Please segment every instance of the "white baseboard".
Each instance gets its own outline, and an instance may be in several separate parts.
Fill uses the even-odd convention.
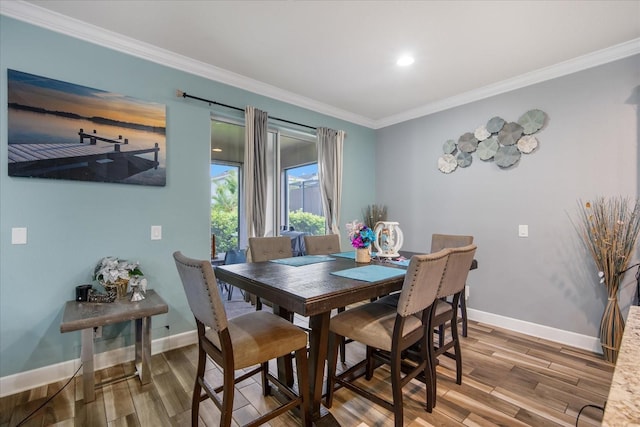
[[[602,350],[599,338],[575,333],[529,322],[490,313],[467,308],[468,319],[495,326],[536,337],[541,338],[597,353],[602,354]]]
[[[81,360],[75,359],[7,376],[0,378],[0,397],[6,396],[55,382],[70,378],[80,365]],[[197,342],[197,332],[195,330],[157,339],[152,341],[151,353],[156,354],[189,345]],[[135,356],[134,345],[100,353],[94,355],[94,369],[98,370],[133,360]]]
[[[467,308],[469,319],[491,325],[540,338],[546,339],[597,353],[602,353],[600,342],[597,337],[592,337],[520,320]],[[0,378],[0,397],[6,396],[71,377],[80,365],[80,358],[19,373]],[[195,343],[197,339],[196,330],[157,339],[152,341],[152,354],[160,353]],[[97,370],[123,363],[134,359],[134,346],[130,346],[108,351],[96,355],[94,365]]]

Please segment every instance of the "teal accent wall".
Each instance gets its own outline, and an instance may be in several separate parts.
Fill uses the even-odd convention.
[[[176,89],[235,106],[253,105],[275,116],[311,125],[346,130],[342,223],[361,217],[362,208],[375,202],[375,134],[373,130],[69,37],[0,15],[0,377],[78,358],[80,350],[80,332],[60,334],[59,327],[65,301],[73,299],[76,285],[90,282],[93,267],[103,257],[109,255],[140,261],[151,287],[164,297],[169,306],[169,314],[153,317],[153,339],[193,330],[194,325],[171,255],[178,249],[190,256],[204,258],[209,257],[209,160],[210,118],[212,112],[228,113],[225,109],[215,110],[202,103],[175,97]],[[114,92],[167,105],[167,186],[159,187],[12,177],[7,176],[7,72],[9,68],[85,86]],[[97,342],[97,353],[133,343],[128,323],[105,327],[103,339]],[[11,245],[11,227],[27,227],[29,242],[25,245]],[[150,241],[150,225],[162,225],[163,239]]]

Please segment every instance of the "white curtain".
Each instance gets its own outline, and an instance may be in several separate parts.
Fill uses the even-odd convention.
[[[264,237],[265,229],[267,202],[267,174],[266,157],[268,130],[267,122],[269,114],[253,107],[247,106],[245,112],[245,143],[244,166],[244,199],[247,237]]]
[[[326,128],[317,128],[318,171],[323,209],[324,211],[326,228],[330,234],[340,234],[340,216],[342,185],[343,155],[343,148],[345,132],[340,130],[338,131]]]

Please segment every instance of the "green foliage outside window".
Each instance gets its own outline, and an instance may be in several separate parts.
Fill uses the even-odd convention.
[[[211,211],[211,233],[216,236],[216,252],[226,252],[229,250],[238,248],[238,186],[237,175],[234,171],[224,179],[224,181],[218,183],[212,196]]]
[[[213,208],[211,210],[211,231],[216,237],[216,252],[226,252],[229,250],[238,248],[238,231],[237,233],[238,220],[237,211],[233,212],[227,212]]]
[[[313,235],[320,235],[325,234],[325,217],[306,212],[304,212],[300,209],[298,210],[289,212],[289,225],[294,227],[295,231],[299,231],[309,233]]]

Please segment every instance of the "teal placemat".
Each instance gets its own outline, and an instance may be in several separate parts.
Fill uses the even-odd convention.
[[[302,256],[287,258],[271,260],[271,262],[293,266],[302,266],[317,263],[335,260],[335,258],[325,255],[305,255],[307,256]]]
[[[354,251],[350,251],[337,253],[332,253],[331,256],[339,257],[344,258],[355,259],[355,249]],[[377,253],[376,252],[372,252],[370,256],[375,257]]]
[[[393,260],[387,261],[390,263],[401,266],[405,267],[409,267],[408,266],[410,262],[410,259],[407,259],[403,260]]]
[[[368,266],[359,267],[333,272],[331,274],[352,279],[370,282],[378,281],[405,275],[405,270],[377,265],[366,265]]]

